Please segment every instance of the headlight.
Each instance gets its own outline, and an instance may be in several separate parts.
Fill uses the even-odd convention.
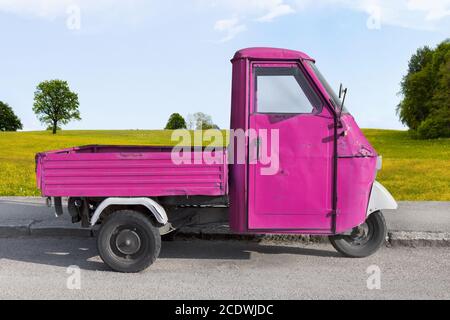
[[[382,168],[382,156],[378,156],[377,159],[377,163],[376,167],[379,172]]]

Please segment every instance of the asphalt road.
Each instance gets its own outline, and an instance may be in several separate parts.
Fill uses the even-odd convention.
[[[387,210],[383,211],[388,227],[389,231],[441,232],[450,233],[450,202],[399,202],[399,210]],[[59,218],[54,218],[53,209],[45,206],[45,199],[40,197],[0,197],[0,229],[2,225],[27,225],[32,223],[36,227],[52,227],[79,228],[79,225],[73,225],[70,221],[70,216],[66,213]]]
[[[186,241],[164,242],[160,258],[151,268],[140,274],[120,274],[108,270],[97,255],[94,239],[84,238],[28,238],[0,239],[0,298],[77,299],[235,299],[369,299],[450,299],[450,253],[448,248],[383,248],[374,256],[364,259],[347,259],[337,254],[330,245],[311,245],[222,241]],[[380,280],[381,289],[368,290],[367,285],[367,268],[374,265],[378,266],[381,273]],[[67,273],[70,265],[79,265],[79,283],[75,277],[78,273]],[[68,280],[73,288],[80,284],[81,289],[67,289]]]

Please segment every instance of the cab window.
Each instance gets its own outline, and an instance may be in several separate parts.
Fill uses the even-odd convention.
[[[321,110],[321,102],[308,83],[300,69],[297,67],[255,67],[255,104],[257,113],[295,114],[304,114],[319,113]]]

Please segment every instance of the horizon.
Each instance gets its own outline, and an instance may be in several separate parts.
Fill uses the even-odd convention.
[[[107,131],[173,131],[175,130],[165,129],[64,129],[56,131],[59,132],[74,132],[93,131],[97,132],[102,131],[106,132]],[[405,132],[409,130],[407,128],[393,129],[368,128],[366,128],[362,127],[361,130],[373,130],[392,131],[396,131]],[[14,131],[19,133],[22,132],[36,133],[41,132],[47,132],[51,133],[51,130],[41,129],[43,130],[20,130]],[[224,131],[228,131],[231,129],[227,128],[222,128],[218,129],[209,129],[205,130],[187,129],[175,129],[177,130],[200,131],[215,130]],[[7,132],[2,132],[5,133],[15,133],[11,131]],[[54,134],[57,135],[59,134]]]

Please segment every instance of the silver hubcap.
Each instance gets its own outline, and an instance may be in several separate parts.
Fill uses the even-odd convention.
[[[116,242],[117,249],[122,253],[126,255],[130,255],[134,254],[139,251],[139,250],[141,246],[141,241],[139,236],[135,231],[126,229],[127,230],[123,230],[117,235]]]
[[[350,239],[353,244],[360,245],[365,244],[369,239],[370,235],[369,224],[365,223],[361,225],[353,229],[353,230],[350,236]]]

